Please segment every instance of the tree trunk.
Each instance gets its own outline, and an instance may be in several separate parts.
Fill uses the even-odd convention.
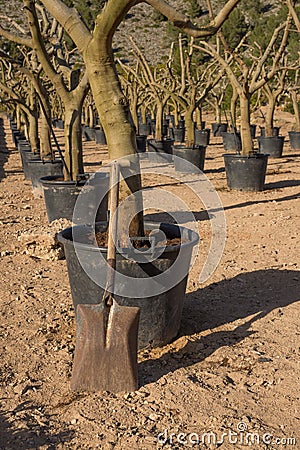
[[[201,130],[202,128],[202,108],[200,104],[196,109],[195,113],[196,119],[196,125],[198,130]]]
[[[162,139],[162,133],[163,119],[163,115],[164,105],[161,103],[159,102],[155,105],[157,106],[156,111],[156,121],[155,134],[155,138],[157,141],[161,141]]]
[[[232,97],[231,95],[230,109],[231,117],[233,122],[234,123],[230,125],[237,127],[236,126],[236,110],[238,97],[238,93],[234,86],[232,86],[233,90]]]
[[[185,117],[186,137],[186,142],[188,147],[192,147],[194,144],[194,124],[193,117],[194,107],[192,108],[188,108],[185,113]]]
[[[216,99],[215,107],[215,111],[216,121],[217,123],[221,123],[222,117],[220,116],[222,116],[221,112],[221,108],[217,100]]]
[[[91,89],[100,120],[106,136],[110,159],[117,159],[122,157],[136,154],[137,150],[136,143],[136,136],[132,124],[132,120],[128,103],[122,92],[113,60],[112,51],[101,42],[92,40],[84,53],[84,61],[85,59]],[[141,189],[141,181],[138,161],[133,166],[132,176],[126,179],[126,184],[121,182],[120,201],[135,192],[140,192],[139,195],[131,196],[123,218],[119,216],[119,223],[124,226],[120,232],[120,244],[128,247],[128,240],[124,237],[128,235],[128,228],[130,236],[141,236],[144,234],[142,217],[143,215]],[[128,215],[132,212],[130,224],[127,223]]]
[[[64,180],[76,180],[76,176],[83,173],[84,171],[82,153],[82,139],[81,116],[83,98],[80,102],[70,102],[70,104],[66,104],[65,113],[64,126],[65,146],[65,150],[64,155],[65,161],[70,173],[68,173],[64,167]]]
[[[38,153],[39,151],[39,147],[38,128],[38,120],[36,115],[34,114],[28,114],[29,127],[28,128],[28,137],[30,144],[32,153]]]
[[[133,122],[136,132],[137,134],[138,132],[138,116],[137,112],[138,106],[138,98],[135,94],[133,97],[132,95],[131,110],[132,118]]]
[[[48,159],[52,157],[52,152],[51,137],[49,128],[47,120],[42,110],[41,112],[41,116],[40,135],[40,155],[41,159]]]
[[[141,105],[140,108],[141,116],[141,120],[143,124],[146,124],[147,122],[147,118],[146,113],[147,115],[147,109],[145,105]]]
[[[22,127],[21,114],[21,109],[19,105],[17,103],[16,108],[16,121],[17,129],[21,131],[22,131]]]
[[[245,94],[241,94],[240,97],[241,119],[241,134],[242,152],[241,152],[243,156],[247,156],[253,149],[253,145],[252,140],[250,126],[250,105],[249,96]]]
[[[265,118],[265,136],[272,137],[273,135],[274,114],[275,112],[276,99],[271,95],[269,96],[268,97],[268,107]]]
[[[297,97],[297,93],[296,90],[292,90],[291,93],[292,100],[294,112],[295,118],[295,131],[300,132],[300,111]]]

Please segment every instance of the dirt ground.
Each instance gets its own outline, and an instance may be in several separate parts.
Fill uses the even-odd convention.
[[[199,284],[199,273],[210,244],[211,229],[207,214],[191,200],[191,208],[195,210],[201,241],[199,257],[190,273],[179,336],[171,343],[161,348],[143,350],[139,354],[139,389],[132,393],[75,393],[70,390],[70,380],[75,344],[75,322],[66,264],[54,239],[55,233],[67,225],[64,220],[48,224],[43,198],[34,199],[30,181],[24,181],[19,154],[12,142],[8,121],[4,116],[4,123],[0,130],[0,205],[0,229],[1,353],[0,448],[6,450],[45,449],[133,449],[180,448],[263,449],[300,448],[299,361],[300,320],[299,316],[300,284],[299,250],[300,202],[300,151],[291,151],[287,132],[292,129],[292,117],[286,113],[277,113],[277,123],[286,137],[283,158],[269,160],[265,191],[256,193],[229,191],[226,186],[221,138],[213,137],[207,149],[205,172],[221,199],[226,217],[226,241],[224,251],[217,268],[206,282]],[[87,141],[84,145],[86,171],[96,170],[107,157],[106,148]],[[179,195],[183,185],[173,181],[170,188]]]

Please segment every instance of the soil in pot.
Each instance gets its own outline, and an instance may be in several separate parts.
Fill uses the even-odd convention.
[[[49,223],[56,219],[65,218],[76,223],[94,223],[95,221],[102,221],[107,219],[107,206],[108,202],[107,197],[109,179],[109,175],[105,173],[96,173],[95,178],[93,178],[93,182],[88,184],[89,187],[83,190],[86,180],[76,181],[64,181],[60,176],[48,176],[40,178],[40,182],[43,187],[43,194]],[[76,213],[74,218],[74,208],[80,193],[85,196],[80,201],[81,208],[76,208]],[[89,174],[86,174],[88,179]],[[104,198],[102,193],[105,193]]]
[[[275,158],[279,158],[282,156],[284,144],[284,136],[273,136],[271,137],[262,136],[258,137],[258,145],[259,151],[260,153],[269,154],[270,157]]]
[[[300,150],[300,131],[291,131],[287,134],[289,134],[290,144],[290,148],[293,150]]]
[[[243,191],[262,191],[264,187],[266,171],[267,168],[268,154],[254,153],[248,156],[244,156],[237,154],[224,154],[225,169],[228,188]]]
[[[174,166],[176,171],[186,173],[199,173],[199,168],[202,172],[204,169],[205,157],[206,151],[206,147],[202,146],[186,147],[187,146],[173,145],[173,155],[179,157],[174,159]]]
[[[117,290],[114,294],[114,298],[122,306],[138,306],[141,310],[138,340],[139,348],[162,346],[168,343],[177,336],[180,327],[183,303],[192,251],[199,239],[197,234],[191,230],[171,224],[146,223],[144,228],[150,230],[155,229],[164,233],[169,239],[180,238],[183,242],[179,245],[154,248],[138,253],[143,255],[143,260],[134,260],[136,254],[134,249],[120,249],[117,255],[117,268],[115,284]],[[86,303],[93,304],[99,303],[102,297],[106,281],[106,248],[90,244],[90,237],[94,230],[87,226],[78,226],[65,229],[58,234],[58,239],[64,246],[73,301],[75,312],[78,304]],[[97,223],[96,232],[107,230],[107,223]]]

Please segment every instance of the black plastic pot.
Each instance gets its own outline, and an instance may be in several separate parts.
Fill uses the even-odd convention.
[[[275,136],[279,136],[280,127],[273,127],[272,130],[272,135]],[[261,136],[265,136],[265,127],[260,127],[260,132]]]
[[[226,123],[213,123],[211,124],[212,128],[212,132],[214,136],[221,136],[222,131],[223,132],[226,132],[228,128],[228,124]]]
[[[84,126],[82,130],[82,132],[83,136],[86,141],[91,141],[95,140],[95,130],[96,129],[85,126]]]
[[[251,138],[254,139],[255,139],[256,135],[256,124],[250,124],[250,128]]]
[[[95,223],[95,212],[97,209],[96,221],[102,221],[107,219],[107,195],[105,195],[99,206],[99,202],[102,196],[103,192],[108,193],[108,188],[109,178],[107,174],[97,172],[96,176],[97,183],[93,183],[87,191],[85,190],[86,199],[84,211],[78,211],[76,217],[73,217],[74,206],[84,186],[86,181],[62,181],[59,176],[48,176],[40,178],[40,182],[43,187],[43,194],[49,223],[56,219],[65,218],[76,223]]]
[[[147,142],[147,136],[143,135],[136,135],[137,149],[139,153],[142,153],[146,152]]]
[[[264,187],[268,156],[267,154],[256,153],[249,156],[244,156],[236,154],[224,154],[225,169],[228,188],[243,191],[262,191]]]
[[[169,122],[168,121],[164,121],[163,125],[162,126],[162,136],[164,136],[164,137],[168,136],[169,124]]]
[[[175,142],[178,142],[183,143],[185,140],[185,128],[170,128],[170,135]]]
[[[154,139],[150,139],[146,142],[148,142],[148,151],[151,152],[163,153],[172,154],[172,147],[174,143],[174,139],[164,139],[158,141]]]
[[[235,151],[240,152],[242,147],[240,133],[236,132],[237,133],[222,132],[221,134],[223,141],[223,146],[225,151]]]
[[[31,151],[31,147],[30,143],[26,140],[19,140],[18,143],[17,148],[18,146],[19,153],[22,149],[23,150]]]
[[[185,120],[184,119],[180,119],[179,121],[178,119],[178,128],[185,128]]]
[[[143,123],[139,123],[138,127],[138,131],[139,135],[143,135],[147,136],[151,134],[151,127],[149,123],[145,124]]]
[[[171,224],[145,223],[145,229],[160,229],[169,237],[179,237],[181,231],[183,243],[179,245],[166,247],[153,261],[153,255],[151,251],[142,252],[146,262],[138,262],[128,258],[128,249],[121,249],[116,256],[116,273],[115,284],[118,289],[118,294],[113,294],[116,301],[123,306],[136,306],[140,308],[140,317],[138,339],[139,348],[162,346],[168,343],[177,336],[180,327],[184,297],[192,251],[199,239],[198,235],[191,230]],[[93,231],[91,227],[85,226],[78,226],[65,229],[58,234],[58,241],[63,244],[65,253],[71,290],[75,312],[78,304],[97,304],[102,300],[103,290],[101,286],[105,286],[107,265],[106,261],[107,253],[107,248],[98,248],[89,244],[89,238]],[[168,282],[162,286],[162,293],[150,296],[147,293],[156,282],[153,278],[165,271],[168,276],[177,283],[174,287],[168,289]],[[133,296],[132,285],[135,281],[142,284],[137,295]],[[105,231],[107,227],[107,222],[97,224],[96,231]],[[95,282],[87,274],[91,270],[96,272]],[[78,253],[87,265],[84,269],[78,259]],[[80,240],[76,237],[76,255],[74,247],[73,236],[80,236]],[[101,254],[104,260],[99,257],[97,253]]]
[[[167,114],[166,116],[166,120],[170,121],[169,122],[169,126],[170,124],[171,123],[174,128],[175,124],[175,116],[172,114]]]
[[[291,149],[294,150],[300,150],[300,132],[292,131],[291,131],[287,134],[289,134],[290,144]]]
[[[198,173],[199,168],[202,172],[204,169],[206,146],[198,146],[190,147],[175,145],[173,148],[173,155],[179,157],[174,159],[174,166],[176,171],[187,173]]]
[[[40,158],[39,154],[32,153],[30,147],[28,148],[24,148],[20,150],[20,152],[24,177],[25,180],[31,180],[30,175],[28,167],[28,164],[29,160],[37,159],[41,159]]]
[[[156,126],[156,119],[150,119],[150,123],[149,121],[151,131],[150,134],[153,134],[151,135],[155,136]]]
[[[207,146],[209,145],[210,137],[210,129],[202,129],[204,130],[195,129],[194,134],[195,141],[195,145]]]
[[[28,173],[32,183],[32,188],[34,197],[38,198],[43,196],[43,188],[41,183],[40,178],[48,176],[54,176],[63,177],[63,164],[61,159],[48,160],[34,159],[29,159],[28,164]]]
[[[12,131],[12,136],[15,146],[18,147],[18,141],[21,140],[25,140],[25,135],[21,132],[18,130],[14,130],[16,131]]]
[[[103,129],[96,129],[94,130],[95,134],[95,140],[97,144],[106,145],[107,143],[105,134]]]
[[[57,119],[56,124],[57,128],[62,129],[64,129],[64,121],[61,119]]]
[[[258,144],[259,152],[261,153],[265,153],[269,154],[270,157],[274,158],[278,158],[282,156],[284,143],[284,136],[273,136],[271,137],[261,136],[259,137],[258,138]]]

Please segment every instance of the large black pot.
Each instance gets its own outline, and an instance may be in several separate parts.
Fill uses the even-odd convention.
[[[153,254],[151,250],[143,252],[144,262],[138,262],[128,253],[128,249],[120,249],[116,256],[116,271],[115,285],[118,291],[113,295],[119,305],[140,307],[140,317],[138,339],[138,348],[162,346],[168,343],[177,336],[180,326],[185,291],[193,247],[197,244],[199,238],[197,234],[191,230],[171,224],[145,223],[145,230],[159,229],[165,233],[168,238],[177,237],[182,233],[182,244],[163,248],[157,254]],[[99,248],[90,244],[90,237],[93,232],[92,226],[78,226],[65,229],[58,234],[58,240],[63,244],[66,257],[69,278],[75,312],[78,304],[96,304],[101,301],[106,278],[107,262],[107,249],[103,247]],[[108,223],[98,223],[95,231],[105,231]],[[159,283],[157,277],[163,277],[164,281]],[[160,288],[154,292],[155,282]],[[76,244],[75,252],[73,238]],[[84,269],[81,265],[84,260]]]
[[[237,154],[224,154],[225,169],[228,188],[243,191],[262,191],[264,187],[268,156],[267,154],[256,153],[248,156],[244,156]]]
[[[63,131],[64,127],[64,120],[60,119],[57,119],[56,124],[57,128],[62,129]]]
[[[63,164],[61,159],[48,160],[34,159],[29,159],[28,164],[28,173],[30,180],[31,178],[33,194],[35,198],[43,197],[43,188],[41,183],[40,178],[47,176],[54,176],[63,177]]]
[[[143,153],[146,152],[147,144],[147,136],[145,135],[136,135],[137,149],[139,153]]]
[[[83,126],[82,128],[82,132],[83,138],[87,141],[91,141],[95,140],[95,129],[87,126]]]
[[[171,138],[176,142],[178,142],[183,143],[185,140],[185,128],[171,128],[169,129]]]
[[[18,152],[20,153],[23,171],[25,181],[26,180],[31,180],[28,166],[29,160],[37,159],[41,159],[40,158],[39,154],[34,154],[36,153],[31,152],[31,147],[25,147],[25,146]]]
[[[210,137],[210,129],[206,129],[198,130],[200,129],[195,129],[194,132],[195,141],[195,145],[207,146],[209,145]]]
[[[274,158],[278,158],[282,156],[284,144],[284,136],[273,136],[271,137],[262,136],[258,137],[258,144],[259,152],[262,153],[269,154],[270,157]]]
[[[250,128],[251,138],[254,139],[255,139],[256,135],[256,126],[257,128],[256,124],[250,124]]]
[[[187,146],[173,145],[173,155],[179,157],[174,159],[174,166],[176,171],[187,173],[199,173],[199,168],[202,172],[204,169],[206,147],[202,146],[186,147]]]
[[[223,146],[225,151],[233,151],[240,152],[242,147],[241,142],[241,138],[240,133],[236,132],[237,133],[222,132],[221,134],[223,142]]]
[[[280,127],[273,127],[272,130],[272,135],[275,136],[279,136]],[[260,127],[260,132],[261,136],[265,136],[265,127]]]
[[[40,178],[40,183],[42,184],[45,204],[49,223],[56,219],[65,218],[76,223],[95,223],[95,211],[97,211],[96,217],[96,221],[102,221],[107,219],[107,195],[104,196],[102,201],[100,202],[103,192],[108,193],[108,188],[109,178],[107,174],[97,172],[95,180],[88,190],[83,190],[86,197],[86,201],[81,201],[85,206],[83,211],[77,210],[75,218],[73,213],[76,201],[86,182],[85,180],[77,181],[64,181],[58,176],[48,176]],[[98,209],[96,205],[99,205]]]
[[[212,132],[214,136],[221,136],[221,133],[227,131],[228,125],[227,123],[213,123],[211,124],[212,128]]]
[[[297,131],[291,131],[287,134],[289,134],[290,144],[290,148],[293,150],[300,150],[300,131],[296,132]]]
[[[25,135],[21,132],[18,130],[13,130],[12,132],[12,136],[15,146],[18,147],[18,141],[21,140],[25,140]]]
[[[174,139],[167,139],[169,138],[161,140],[150,139],[146,142],[148,142],[148,151],[150,152],[163,153],[172,154],[172,147],[174,143]]]
[[[145,123],[139,123],[138,127],[138,131],[139,135],[143,135],[147,136],[151,134],[151,125],[149,123],[143,124]]]
[[[25,150],[31,150],[31,146],[28,140],[24,139],[22,140],[18,140],[17,147],[19,151],[24,149]]]
[[[107,143],[105,134],[103,129],[99,128],[95,128],[94,132],[95,134],[95,138],[96,144],[106,145]]]

